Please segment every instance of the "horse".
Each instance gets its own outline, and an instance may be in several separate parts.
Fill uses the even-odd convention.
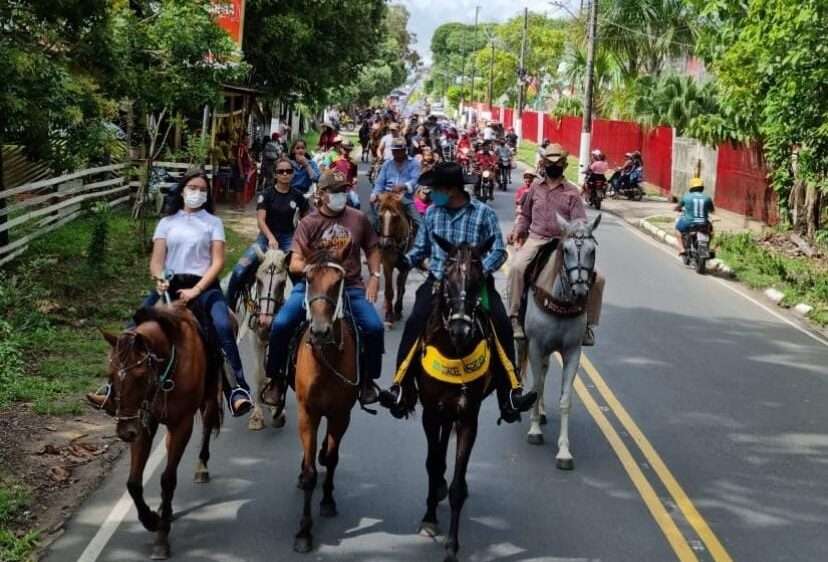
[[[139,519],[145,529],[156,534],[151,559],[167,559],[170,555],[169,535],[173,518],[172,501],[177,482],[177,469],[192,432],[196,413],[201,412],[203,429],[200,455],[194,479],[196,483],[208,483],[210,478],[207,466],[210,455],[210,433],[218,434],[222,419],[220,399],[221,363],[210,361],[195,316],[181,303],[141,309],[135,315],[136,328],[127,329],[119,335],[101,332],[111,347],[109,355],[109,377],[116,404],[115,416],[117,435],[130,445],[130,467],[127,488],[135,504]],[[159,512],[151,511],[143,497],[143,473],[159,423],[167,426],[167,463],[161,478],[162,500]]]
[[[260,264],[256,271],[254,284],[242,290],[242,299],[243,305],[238,312],[239,322],[241,327],[237,339],[237,345],[250,333],[256,360],[253,382],[255,387],[251,393],[254,409],[248,421],[248,429],[256,431],[264,429],[264,415],[260,404],[259,393],[265,384],[265,360],[270,328],[274,318],[284,301],[288,276],[286,253],[279,249],[268,249],[265,253],[257,247],[256,251]],[[278,416],[274,407],[270,407],[273,428],[280,428],[284,426],[286,418],[283,410]]]
[[[384,291],[385,301],[385,321],[387,329],[392,327],[394,322],[402,319],[403,301],[408,273],[408,269],[402,266],[402,257],[410,248],[412,244],[412,227],[401,201],[401,196],[393,193],[381,193],[376,203],[379,220],[380,232],[379,244],[385,283]],[[394,275],[397,269],[396,292],[396,302],[395,304]]]
[[[561,470],[574,470],[574,461],[570,448],[568,425],[574,379],[580,362],[582,342],[587,320],[585,305],[594,277],[597,243],[593,235],[601,220],[600,214],[590,223],[583,221],[568,222],[558,214],[557,219],[563,234],[556,247],[551,259],[542,265],[536,280],[531,283],[527,299],[524,329],[527,338],[525,348],[519,347],[520,363],[525,367],[527,358],[532,371],[533,388],[539,395],[531,413],[531,423],[527,438],[529,444],[543,444],[542,426],[546,420],[543,398],[545,382],[552,354],[557,351],[562,359],[562,381],[559,402],[561,417],[556,465]]]
[[[305,303],[307,314],[307,325],[300,337],[295,364],[294,390],[296,394],[298,427],[304,453],[297,487],[304,491],[304,505],[299,529],[295,537],[294,551],[306,554],[313,549],[311,501],[317,480],[316,451],[319,425],[323,417],[327,419],[326,435],[318,454],[319,463],[327,469],[320,508],[321,517],[333,517],[337,515],[336,503],[333,496],[335,471],[338,465],[340,443],[350,423],[351,411],[357,399],[359,383],[357,337],[354,329],[345,316],[345,273],[340,257],[323,250],[315,253],[308,259],[305,272],[307,285]]]
[[[440,284],[436,303],[429,317],[426,330],[404,361],[402,367],[415,370],[403,379],[403,406],[408,414],[413,412],[418,396],[423,408],[422,423],[428,444],[426,465],[428,476],[427,510],[421,522],[419,533],[433,537],[440,535],[436,511],[438,504],[448,496],[451,509],[450,531],[445,545],[447,562],[456,562],[459,548],[459,526],[461,511],[468,494],[466,475],[471,454],[478,431],[478,417],[482,402],[494,389],[493,378],[489,367],[492,356],[490,336],[492,331],[479,314],[485,280],[481,258],[491,250],[494,237],[479,246],[462,245],[457,247],[435,235],[435,240],[447,255],[445,274]],[[437,361],[461,365],[458,370],[461,380],[445,381],[452,376],[443,376],[439,379],[423,371],[428,357],[441,357]],[[456,434],[456,462],[451,486],[447,487],[445,476],[447,465],[446,457],[452,429]],[[474,371],[469,380],[462,375],[470,375],[469,368]]]

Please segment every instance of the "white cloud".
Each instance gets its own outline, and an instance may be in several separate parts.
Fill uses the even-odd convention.
[[[470,24],[474,23],[475,6],[480,6],[479,22],[502,22],[517,16],[527,7],[531,11],[551,15],[566,15],[563,11],[552,6],[549,0],[395,0],[395,3],[403,4],[411,13],[408,28],[418,36],[415,47],[425,61],[429,62],[431,57],[430,48],[431,38],[435,29],[444,23],[459,22]],[[580,0],[565,0],[569,5],[577,7]]]

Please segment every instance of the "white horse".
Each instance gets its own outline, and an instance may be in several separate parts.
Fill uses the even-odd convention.
[[[556,460],[557,467],[562,470],[573,470],[574,462],[570,449],[568,425],[574,379],[580,362],[582,342],[586,327],[586,300],[594,278],[596,249],[597,244],[592,234],[602,220],[599,214],[591,224],[585,221],[568,222],[558,215],[557,219],[563,234],[554,252],[529,290],[524,326],[526,345],[521,351],[520,364],[525,367],[527,354],[533,377],[533,388],[539,395],[531,413],[531,424],[527,438],[529,443],[539,445],[543,443],[542,425],[547,421],[543,401],[545,381],[550,364],[550,357],[555,351],[561,355],[563,367],[560,400],[561,422]]]
[[[237,344],[250,334],[252,340],[256,363],[251,395],[255,407],[249,418],[248,430],[261,430],[265,427],[262,407],[260,403],[259,394],[265,382],[265,372],[266,350],[272,321],[284,301],[288,278],[286,253],[278,249],[268,249],[265,253],[257,248],[257,254],[260,264],[257,269],[254,284],[243,288],[238,313],[240,328],[237,338]],[[277,428],[283,427],[286,419],[283,411],[281,415],[272,419],[273,426]],[[269,406],[272,417],[276,409]]]

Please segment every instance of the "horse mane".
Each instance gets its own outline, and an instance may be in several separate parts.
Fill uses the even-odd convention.
[[[287,253],[280,249],[268,248],[263,257],[259,266],[258,271],[266,270],[272,266],[278,271],[285,269]]]
[[[389,208],[395,210],[399,214],[403,213],[402,199],[390,192],[380,193],[377,203],[378,210]]]
[[[183,324],[189,324],[193,330],[198,331],[198,326],[194,317],[183,303],[177,302],[166,306],[144,307],[138,309],[133,316],[133,320],[137,327],[144,323],[153,321],[158,323],[166,337],[172,342],[180,340],[182,335],[181,328]]]
[[[307,266],[316,266],[331,262],[338,264],[342,261],[340,257],[327,249],[317,249],[307,257],[305,261]]]

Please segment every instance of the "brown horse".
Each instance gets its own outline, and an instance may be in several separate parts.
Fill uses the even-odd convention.
[[[211,432],[218,432],[221,425],[221,413],[219,401],[221,366],[209,361],[194,315],[180,303],[167,306],[140,309],[135,318],[137,326],[116,335],[104,332],[104,337],[112,348],[109,355],[109,377],[116,404],[117,435],[130,445],[131,459],[127,488],[135,504],[139,519],[147,530],[157,533],[151,559],[166,559],[170,556],[169,535],[173,516],[172,501],[177,481],[177,469],[193,429],[195,414],[201,410],[203,430],[200,459],[195,475],[195,482],[204,483],[210,481],[207,466],[210,454],[209,445]],[[167,464],[161,477],[162,501],[159,512],[151,511],[143,497],[143,473],[159,423],[167,426]]]
[[[310,552],[313,546],[311,529],[312,525],[311,502],[317,479],[316,459],[318,430],[322,417],[327,418],[326,436],[318,453],[319,463],[327,468],[319,514],[324,517],[337,516],[336,503],[333,496],[335,471],[339,460],[339,445],[350,423],[351,411],[357,399],[359,380],[357,374],[357,341],[352,327],[344,317],[344,299],[345,271],[339,258],[321,250],[308,259],[306,270],[306,306],[309,324],[301,337],[296,359],[295,389],[297,401],[298,427],[304,452],[298,486],[304,493],[304,507],[299,530],[295,536],[294,551],[302,553]]]
[[[434,346],[446,359],[468,358],[491,333],[479,311],[481,307],[481,292],[485,283],[481,258],[491,249],[493,238],[478,247],[466,245],[456,247],[435,235],[435,240],[447,253],[446,269],[439,287],[439,295],[423,335],[407,358],[408,368],[414,370],[403,380],[405,403],[409,413],[413,412],[418,395],[423,407],[422,423],[426,434],[428,445],[426,466],[429,480],[426,512],[421,523],[420,532],[433,537],[440,534],[436,511],[438,504],[448,495],[451,509],[450,531],[446,543],[446,562],[456,561],[459,548],[459,523],[461,511],[468,494],[466,475],[471,454],[477,434],[479,413],[482,402],[494,388],[491,372],[488,368],[483,375],[468,383],[460,384],[439,380],[423,372],[419,359],[425,346]],[[453,481],[448,489],[445,477],[447,466],[446,457],[452,428],[456,433],[456,457]]]
[[[408,268],[401,267],[403,255],[408,252],[412,244],[412,228],[401,199],[403,195],[387,192],[379,195],[376,205],[379,222],[379,241],[385,285],[384,289],[385,303],[385,322],[387,327],[391,327],[394,322],[402,319],[403,301],[408,273]],[[398,273],[396,283],[396,303],[395,303],[394,274],[395,269]]]

